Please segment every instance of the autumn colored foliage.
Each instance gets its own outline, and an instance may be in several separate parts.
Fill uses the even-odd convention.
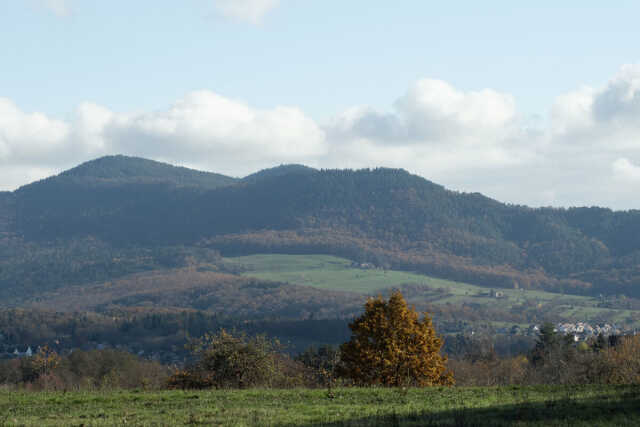
[[[450,385],[454,383],[453,375],[446,371],[447,358],[439,354],[443,343],[442,339],[436,335],[431,319],[426,312],[422,320],[413,308],[409,308],[400,291],[395,291],[387,302],[380,296],[368,300],[365,305],[365,313],[349,325],[352,331],[351,340],[341,346],[342,375],[352,379],[356,384],[367,385],[401,386],[410,385],[417,386]]]

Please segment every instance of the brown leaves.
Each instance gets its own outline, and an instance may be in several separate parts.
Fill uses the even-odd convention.
[[[422,321],[414,309],[408,307],[401,293],[396,290],[386,302],[381,296],[367,300],[365,307],[365,313],[350,324],[352,339],[341,346],[343,366],[342,374],[360,384],[395,386],[414,385],[418,386],[445,385],[453,385],[453,376],[446,371],[446,358],[439,354],[443,342],[436,334],[429,316],[425,313]]]

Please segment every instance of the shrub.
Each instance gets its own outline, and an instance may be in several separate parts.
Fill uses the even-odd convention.
[[[501,358],[470,360],[471,359],[449,361],[449,365],[455,376],[457,385],[464,386],[489,386],[520,385],[525,383],[529,368],[529,362],[525,356],[520,355],[509,358]]]
[[[640,336],[626,336],[620,337],[614,347],[610,347],[601,352],[603,360],[604,367],[603,371],[605,374],[602,382],[613,384],[636,384],[640,383]]]
[[[331,345],[323,345],[317,348],[312,346],[308,348],[302,353],[296,356],[295,360],[303,364],[307,369],[307,381],[311,386],[332,387],[336,384],[336,375],[338,367],[340,363],[340,353],[339,349]]]
[[[192,388],[196,389],[209,388],[245,388],[258,386],[265,387],[283,387],[301,385],[303,376],[295,373],[298,365],[287,357],[281,354],[282,347],[278,341],[269,339],[263,335],[248,337],[244,334],[236,336],[223,330],[216,334],[205,334],[202,338],[192,341],[190,345],[192,353],[196,359],[194,363],[182,370],[177,370],[169,379],[168,384],[170,388]]]

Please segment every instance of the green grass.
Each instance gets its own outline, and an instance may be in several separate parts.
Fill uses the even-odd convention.
[[[560,294],[542,291],[517,289],[497,289],[504,293],[506,299],[497,300],[487,295],[488,288],[464,283],[441,279],[419,274],[401,271],[352,268],[350,260],[326,255],[297,255],[263,254],[233,258],[225,258],[226,262],[241,266],[246,269],[245,275],[261,279],[315,287],[320,289],[339,290],[374,295],[387,289],[407,284],[418,284],[434,291],[427,301],[436,304],[457,304],[468,303],[473,304],[498,305],[507,309],[526,302],[540,304],[542,312],[559,315],[567,320],[598,322],[606,321],[621,324],[626,323],[628,327],[640,327],[640,321],[626,322],[634,313],[638,319],[638,312],[624,309],[597,308],[598,298]],[[444,299],[437,289],[444,289],[448,295]]]
[[[250,270],[246,274],[253,277],[269,280],[285,282],[311,286],[322,289],[339,290],[371,294],[387,288],[405,283],[420,283],[438,286],[458,285],[453,282],[431,278],[410,273],[395,271],[369,270],[350,267],[351,261],[331,256],[319,255],[254,255],[245,257],[231,258],[225,260],[239,264]]]
[[[396,389],[336,389],[330,399],[325,390],[251,390],[132,392],[123,391],[101,392],[40,393],[0,391],[0,425],[35,425],[42,426],[93,425],[148,425],[301,426],[421,426],[429,425],[446,426],[488,425],[509,426],[547,426],[562,425],[595,426],[640,425],[640,386],[596,386],[562,387],[538,386],[534,387],[471,388],[435,388],[400,390]]]

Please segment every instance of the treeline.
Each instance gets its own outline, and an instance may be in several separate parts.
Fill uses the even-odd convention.
[[[0,361],[0,384],[23,388],[27,390],[59,390],[70,391],[74,390],[117,389],[159,389],[166,388],[169,375],[172,371],[171,367],[157,362],[146,360],[123,351],[109,350],[74,351],[63,356],[47,347],[43,347],[33,356],[10,360]]]
[[[455,372],[457,385],[473,386],[524,385],[535,384],[563,384],[567,385],[586,384],[640,384],[640,336],[634,335],[624,336],[594,337],[587,341],[574,342],[573,335],[565,336],[554,331],[553,324],[544,324],[532,349],[510,357],[500,357],[490,342],[472,339],[474,346],[462,356],[451,360],[450,367]]]
[[[39,345],[64,337],[67,348],[84,346],[87,342],[132,345],[136,351],[158,351],[182,344],[185,335],[194,336],[222,327],[246,329],[261,326],[253,331],[262,331],[292,342],[297,349],[309,342],[337,343],[342,337],[347,321],[360,313],[363,296],[344,292],[319,290],[308,286],[295,286],[190,269],[163,274],[153,273],[109,282],[86,289],[76,288],[43,295],[42,308],[0,310],[0,331],[6,344]],[[490,323],[498,321],[510,324],[529,324],[563,320],[550,314],[548,305],[540,308],[534,300],[511,306],[476,304],[439,304],[424,302],[430,299],[448,297],[446,291],[431,290],[423,286],[407,284],[399,287],[416,310],[433,313],[438,330],[448,334],[477,332],[496,333]]]
[[[214,334],[204,334],[201,338],[188,340],[189,354],[180,365],[165,365],[118,350],[78,350],[62,354],[48,347],[43,347],[30,357],[0,361],[0,384],[32,390],[66,390],[135,388],[139,389],[194,388],[237,388],[266,387],[270,388],[319,387],[327,388],[329,397],[333,396],[332,388],[355,384],[349,378],[341,376],[341,353],[338,346],[324,345],[311,346],[294,356],[286,351],[280,341],[261,334],[252,335],[238,331],[231,333],[222,330]],[[450,356],[447,364],[457,386],[494,386],[548,384],[558,385],[599,384],[640,384],[640,336],[599,336],[585,342],[575,343],[571,336],[563,336],[553,331],[553,325],[544,325],[532,346],[523,349],[517,354],[506,357],[499,355],[491,342],[473,337],[462,338],[466,350],[455,357]]]
[[[0,311],[0,357],[12,357],[15,350],[23,353],[30,346],[34,352],[37,347],[47,346],[60,353],[75,349],[91,349],[106,347],[155,357],[166,362],[180,362],[186,355],[184,346],[191,337],[198,337],[208,332],[223,329],[238,331],[253,335],[260,334],[276,337],[287,345],[287,351],[291,353],[299,352],[311,344],[343,342],[348,336],[348,319],[307,319],[303,320],[258,318],[254,319],[241,319],[198,311],[170,311],[154,312],[147,309],[118,310],[105,313],[66,313],[17,309]]]
[[[34,351],[40,346],[47,346],[61,353],[74,349],[112,348],[152,357],[167,363],[178,363],[184,360],[185,354],[184,346],[190,338],[223,329],[243,332],[250,335],[264,334],[278,339],[285,344],[287,353],[295,354],[302,351],[310,345],[329,344],[337,345],[349,337],[348,323],[354,316],[330,319],[307,317],[302,319],[270,317],[239,318],[228,314],[217,314],[193,310],[166,309],[160,310],[140,307],[114,309],[100,313],[86,312],[82,313],[13,309],[0,311],[0,357],[14,357],[14,350],[24,353],[29,346]],[[461,344],[461,337],[469,335],[473,331],[476,335],[491,336],[493,345],[499,355],[513,355],[530,346],[532,338],[523,334],[496,334],[494,329],[484,320],[487,316],[508,316],[497,309],[466,306],[434,306],[423,304],[414,304],[418,310],[433,313],[437,330],[448,334],[445,340],[445,351],[454,357],[458,357],[468,351],[468,346]],[[518,321],[517,316],[513,314],[513,321]]]

